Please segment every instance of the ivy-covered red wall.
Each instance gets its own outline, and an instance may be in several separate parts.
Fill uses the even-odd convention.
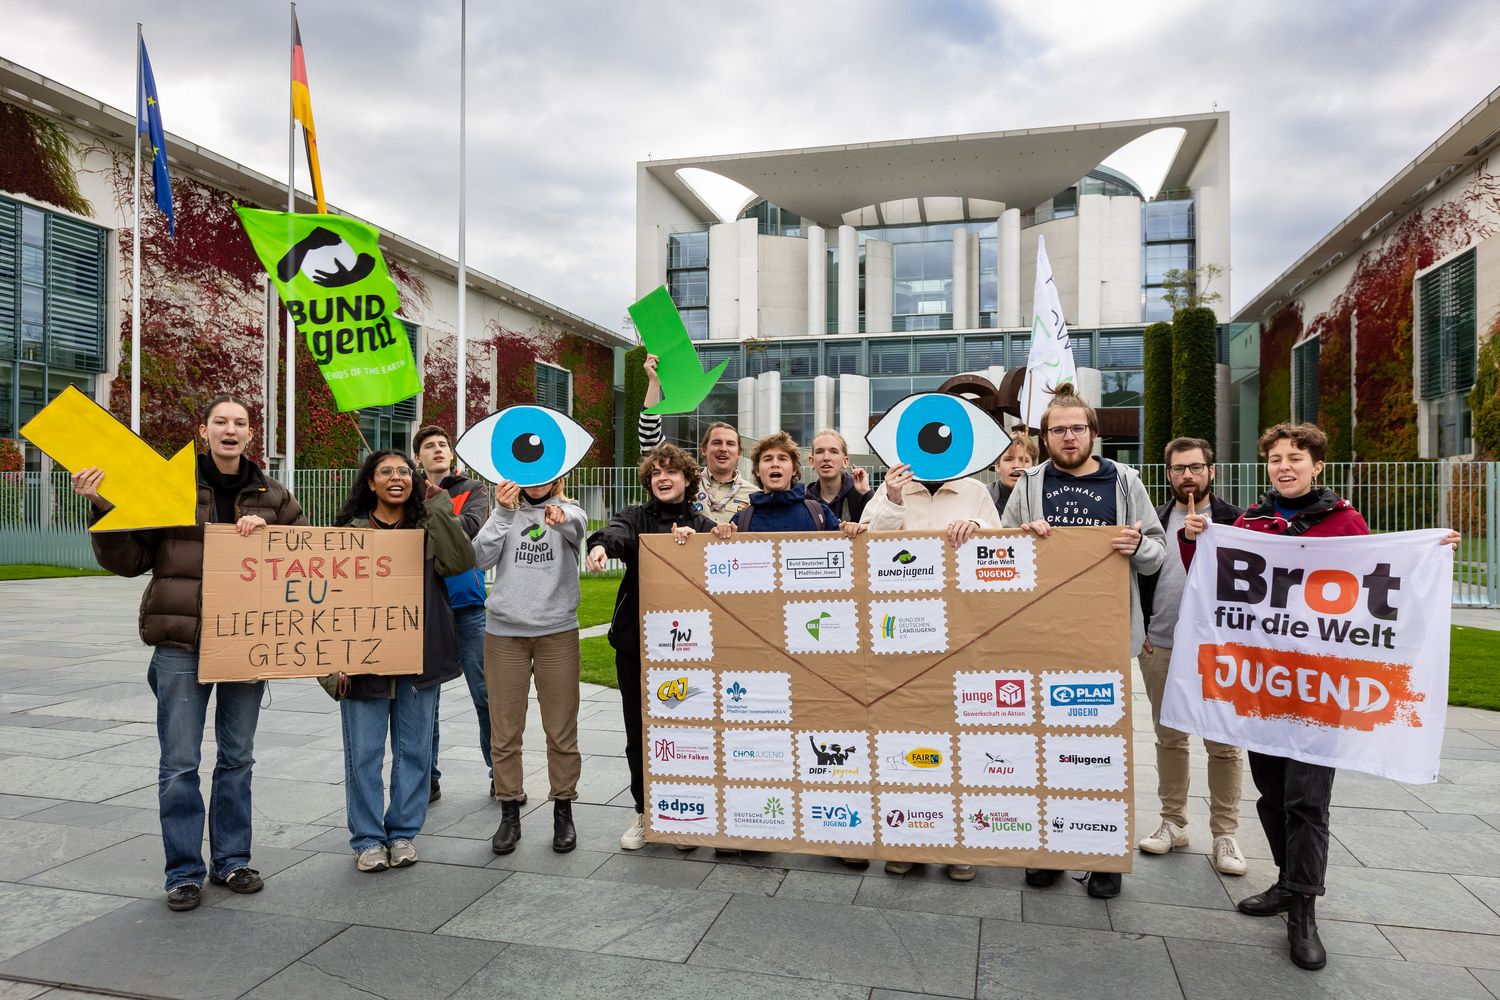
[[[1483,160],[1475,167],[1457,197],[1413,211],[1375,248],[1362,254],[1349,281],[1325,311],[1305,320],[1301,300],[1279,310],[1262,329],[1260,418],[1264,426],[1290,418],[1290,361],[1292,344],[1312,333],[1320,337],[1318,425],[1329,435],[1329,461],[1407,461],[1418,459],[1416,406],[1413,400],[1413,286],[1416,273],[1460,249],[1495,232],[1500,221],[1500,180]]]

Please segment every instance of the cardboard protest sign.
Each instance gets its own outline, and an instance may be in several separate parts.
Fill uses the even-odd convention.
[[[915,480],[926,482],[943,482],[972,475],[993,465],[1011,441],[996,420],[963,397],[943,392],[924,392],[905,397],[889,409],[866,435],[867,444],[887,466],[909,465]]]
[[[235,207],[255,251],[277,289],[291,319],[327,381],[340,412],[391,404],[410,398],[422,389],[405,325],[396,315],[401,303],[380,250],[378,230],[357,220],[333,216],[264,211]]]
[[[1435,782],[1446,719],[1453,550],[1440,544],[1446,529],[1336,538],[1287,537],[1214,524],[1198,538],[1184,593],[1161,715],[1164,725],[1261,752],[1418,783]]]
[[[489,415],[468,429],[454,447],[455,453],[472,472],[491,483],[507,480],[525,488],[546,485],[570,472],[588,453],[594,443],[594,436],[564,413],[544,407],[521,403]]]
[[[1109,547],[1116,528],[1067,528],[1047,537],[985,531],[956,550],[937,532],[875,533],[850,540],[834,534],[743,534],[726,543],[700,533],[679,547],[666,535],[641,537],[642,687],[648,839],[660,842],[922,862],[1130,871],[1133,853],[1128,562]]]
[[[321,676],[331,673],[405,675],[421,673],[424,623],[424,534],[418,531],[268,526],[242,538],[230,525],[209,525],[205,527],[199,681],[206,682]]]

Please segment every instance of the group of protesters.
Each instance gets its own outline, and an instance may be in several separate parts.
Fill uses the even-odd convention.
[[[814,434],[807,457],[816,479],[802,483],[803,450],[781,431],[756,441],[744,476],[740,434],[731,424],[712,423],[700,442],[699,459],[663,439],[659,417],[641,416],[639,481],[647,500],[615,512],[607,524],[587,536],[587,517],[559,480],[534,488],[503,481],[490,487],[460,474],[447,431],[425,426],[413,439],[414,456],[388,448],[365,458],[336,525],[424,532],[426,622],[421,671],[396,677],[338,674],[322,681],[339,703],[345,763],[346,819],[358,871],[375,872],[417,863],[415,840],[442,791],[438,761],[439,691],[462,675],[477,714],[479,746],[499,809],[492,850],[511,854],[521,840],[522,740],[533,683],[546,741],[554,852],[573,851],[578,841],[571,810],[582,769],[578,742],[580,569],[601,573],[612,559],[625,565],[607,638],[615,653],[635,817],[618,842],[632,851],[645,846],[638,547],[643,534],[672,534],[680,544],[694,533],[785,532],[942,531],[955,547],[982,530],[1019,529],[1043,538],[1060,526],[1105,525],[1120,529],[1110,545],[1130,566],[1130,651],[1138,658],[1155,725],[1160,825],[1136,846],[1150,856],[1188,847],[1189,739],[1159,722],[1172,642],[1194,543],[1212,523],[1307,537],[1369,533],[1361,514],[1319,481],[1327,437],[1312,424],[1277,424],[1258,441],[1271,488],[1244,512],[1214,494],[1214,451],[1206,440],[1178,437],[1164,449],[1170,497],[1154,505],[1136,469],[1097,454],[1098,414],[1068,386],[1059,386],[1040,419],[1040,443],[1024,430],[1013,431],[989,486],[972,477],[922,482],[907,464],[890,467],[879,487],[850,458],[846,439],[830,429]],[[197,908],[205,879],[239,894],[260,891],[264,881],[250,865],[253,743],[265,682],[199,684],[198,668],[204,523],[232,524],[245,537],[264,526],[308,523],[296,499],[245,455],[253,438],[248,405],[233,396],[219,396],[201,414],[195,526],[95,533],[92,542],[100,566],[121,576],[153,575],[140,605],[140,638],[154,649],[146,678],[158,700],[159,792],[167,903],[173,911]],[[1319,969],[1327,960],[1316,926],[1313,904],[1325,891],[1333,769],[1282,756],[1249,752],[1259,815],[1278,874],[1274,885],[1237,903],[1244,915],[1287,915],[1291,961]],[[1248,866],[1236,838],[1243,766],[1241,749],[1207,740],[1211,864],[1226,876],[1243,876]],[[200,791],[199,764],[210,694],[215,694],[213,787],[207,811]],[[108,511],[97,467],[74,473],[73,490],[92,501],[94,521]],[[1107,900],[1121,894],[1122,875],[1095,871],[1082,877],[1088,895]],[[1027,868],[1024,881],[1035,889],[1053,886],[1064,872]],[[648,406],[661,397],[653,357],[646,362]],[[963,883],[976,877],[971,865],[949,865],[947,875]],[[889,860],[885,872],[904,876],[914,865]],[[206,817],[211,858],[205,866],[201,844]],[[388,789],[381,773],[388,747],[392,761]]]

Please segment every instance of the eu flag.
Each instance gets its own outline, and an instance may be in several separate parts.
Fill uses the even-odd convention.
[[[169,225],[169,235],[176,236],[170,180],[167,168],[167,154],[156,86],[143,38],[140,43],[141,91],[138,95],[138,128],[144,151],[151,155],[154,187],[156,204],[166,217]]]

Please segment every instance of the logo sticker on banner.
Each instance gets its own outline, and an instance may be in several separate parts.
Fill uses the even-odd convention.
[[[1122,699],[1123,679],[1118,671],[1069,671],[1064,672],[1043,672],[1040,680],[1043,724],[1049,727],[1072,727],[1111,726],[1125,715]]]
[[[729,786],[724,789],[724,806],[725,832],[727,836],[760,839],[792,839],[795,835],[795,796],[791,787],[769,786]]]
[[[1035,539],[1029,535],[1007,536],[997,537],[983,536],[971,539],[959,548],[957,553],[958,585],[960,591],[1015,591],[1034,590],[1037,585],[1035,562]]]
[[[715,712],[713,689],[713,675],[712,670],[692,668],[650,668],[647,672],[647,686],[646,695],[649,716],[664,718],[713,719]]]
[[[713,643],[710,611],[705,610],[690,611],[648,612],[644,615],[645,656],[646,662],[675,662],[713,659]]]
[[[654,781],[649,787],[647,805],[652,829],[660,833],[713,835],[719,833],[717,798],[717,788],[709,784],[680,784]]]
[[[922,732],[881,732],[876,734],[877,779],[887,784],[951,785],[952,781],[951,737],[945,733]]]
[[[868,543],[869,588],[873,592],[941,591],[946,587],[945,540],[940,538],[915,538],[877,539],[872,537]]]
[[[915,600],[875,600],[870,603],[869,614],[871,633],[871,650],[878,654],[896,654],[920,652],[945,652],[948,647],[946,604],[942,599],[919,599]]]
[[[1198,539],[1186,584],[1161,713],[1163,723],[1213,740],[1321,765],[1354,769],[1410,783],[1435,782],[1446,719],[1453,559],[1442,529],[1367,536],[1327,538],[1287,537],[1217,525]]]
[[[718,675],[721,718],[727,722],[762,723],[790,723],[792,716],[790,675],[783,672],[738,671],[726,670]]]
[[[881,792],[878,798],[878,815],[880,819],[880,839],[883,844],[897,846],[950,846],[956,844],[954,799],[949,793],[917,792]]]
[[[975,795],[965,794],[960,799],[960,836],[965,847],[1036,850],[1041,848],[1041,825],[1039,799],[1034,795]]]
[[[799,808],[803,839],[815,842],[874,844],[874,827],[871,795],[867,792],[852,791],[802,791],[799,796]]]
[[[851,653],[859,651],[859,633],[856,602],[851,601],[807,601],[787,603],[784,607],[784,626],[788,652],[797,653]]]
[[[784,592],[845,591],[853,589],[852,541],[844,538],[784,539],[778,545],[780,564],[780,589]]]
[[[1065,789],[1123,791],[1126,787],[1125,739],[1115,736],[1048,733],[1044,738],[1044,752],[1045,784],[1050,787]]]
[[[673,728],[650,726],[648,732],[648,769],[654,774],[688,777],[715,777],[716,771],[715,730],[703,728]]]
[[[796,772],[793,734],[787,730],[724,729],[723,737],[725,777],[732,779],[769,780],[791,780]]]
[[[776,590],[774,543],[770,541],[738,541],[725,543],[709,543],[705,549],[705,590],[713,594],[770,592]]]
[[[1123,855],[1129,853],[1126,805],[1123,801],[1091,798],[1049,797],[1044,802],[1046,848],[1054,852]]]
[[[987,672],[956,673],[954,677],[954,694],[956,721],[962,726],[1030,725],[1034,718],[1030,693],[1031,675],[1013,671],[991,671]]]
[[[958,738],[959,750],[960,785],[994,788],[1033,787],[1042,784],[1037,761],[1038,738],[1030,733],[961,733]]]
[[[797,733],[798,774],[801,780],[818,783],[868,783],[870,777],[869,764],[869,747],[866,733],[853,731],[813,731]]]

